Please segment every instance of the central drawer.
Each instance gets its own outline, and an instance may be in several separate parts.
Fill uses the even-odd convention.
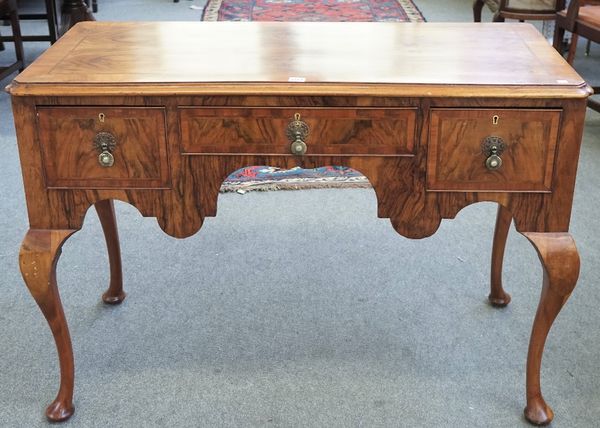
[[[303,141],[306,145],[306,155],[337,155],[341,156],[364,155],[391,156],[412,155],[415,148],[416,108],[295,108],[249,108],[181,107],[179,111],[181,131],[181,153],[186,154],[249,154],[272,155],[292,155],[291,141],[287,133],[288,125],[296,120],[302,121],[308,129],[308,134]]]

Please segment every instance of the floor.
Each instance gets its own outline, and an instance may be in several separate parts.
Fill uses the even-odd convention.
[[[509,236],[504,275],[506,289],[514,299],[506,309],[496,310],[486,304],[495,205],[486,203],[466,207],[453,221],[444,221],[436,235],[416,242],[397,235],[386,220],[376,218],[376,194],[368,189],[252,193],[220,195],[218,217],[207,219],[200,233],[184,241],[163,235],[154,219],[142,218],[135,208],[119,202],[117,207],[128,297],[120,307],[105,307],[99,299],[108,278],[107,259],[98,219],[91,212],[83,228],[66,243],[58,268],[58,281],[71,330],[76,361],[76,414],[63,427],[528,427],[523,419],[525,351],[541,285],[541,269],[533,248],[514,229]],[[9,99],[3,92],[0,96],[0,298],[0,427],[46,427],[42,409],[55,396],[58,372],[53,342],[45,321],[23,285],[17,265],[18,247],[28,225]],[[553,427],[595,427],[600,417],[600,284],[600,223],[597,218],[600,207],[600,114],[588,111],[571,226],[581,254],[582,269],[578,287],[557,320],[547,342],[542,379],[545,396],[557,414]],[[199,20],[201,2],[160,0],[100,0],[99,20]],[[428,21],[470,21],[470,0],[418,0]],[[588,80],[600,79],[600,45],[595,45],[589,58],[578,56],[575,66]],[[30,61],[47,46],[28,43],[26,55]],[[2,51],[0,62],[10,54]]]

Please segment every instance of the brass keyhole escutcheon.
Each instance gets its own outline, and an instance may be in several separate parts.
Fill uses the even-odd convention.
[[[495,136],[488,136],[483,140],[482,145],[482,150],[483,154],[487,157],[485,161],[485,165],[488,170],[493,171],[498,170],[502,166],[503,162],[502,158],[500,156],[502,152],[506,149],[506,145],[501,137]]]
[[[98,163],[103,167],[113,167],[115,160],[114,156],[112,153],[117,145],[116,138],[111,133],[102,131],[97,134],[94,138],[93,144],[96,150],[97,150],[101,153],[98,156]]]
[[[307,145],[305,141],[309,134],[309,127],[305,122],[301,120],[301,117],[299,113],[295,113],[293,121],[289,123],[286,130],[286,134],[288,139],[291,143],[290,150],[293,155],[304,155],[307,150]]]

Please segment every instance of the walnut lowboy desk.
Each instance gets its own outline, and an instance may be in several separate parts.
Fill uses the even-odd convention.
[[[464,206],[484,200],[499,203],[492,255],[490,302],[501,307],[511,301],[501,284],[503,252],[511,220],[536,248],[544,270],[541,297],[532,330],[526,369],[526,418],[534,424],[549,424],[554,414],[541,395],[540,368],[545,341],[552,323],[575,286],[579,271],[579,255],[568,231],[578,159],[589,87],[530,24],[268,23],[83,23],[77,25],[10,84],[30,225],[20,250],[20,265],[24,281],[48,321],[56,343],[60,364],[60,389],[45,413],[53,421],[69,419],[73,412],[74,365],[71,341],[56,283],[55,270],[61,247],[69,236],[81,228],[86,211],[93,204],[100,218],[108,247],[111,281],[103,300],[111,305],[123,301],[121,262],[113,200],[129,202],[145,216],[156,217],[161,228],[172,237],[186,238],[199,230],[206,216],[215,216],[220,185],[229,173],[247,165],[271,165],[280,167],[342,165],[354,168],[367,175],[376,193],[379,217],[390,219],[395,231],[408,238],[422,238],[434,234],[443,218],[453,218]]]

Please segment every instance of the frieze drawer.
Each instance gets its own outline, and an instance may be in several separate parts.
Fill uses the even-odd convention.
[[[561,110],[542,109],[432,109],[430,116],[429,143],[427,169],[427,190],[448,191],[516,191],[551,192],[554,162],[555,158]]]
[[[169,187],[169,172],[166,140],[164,107],[37,107],[38,132],[46,181],[48,188],[162,188]]]
[[[186,107],[179,110],[181,130],[181,152],[185,154],[228,154],[301,155],[373,155],[386,156],[413,155],[415,147],[416,108],[388,108],[384,109],[372,108],[299,108],[295,109],[283,108],[220,108]]]

